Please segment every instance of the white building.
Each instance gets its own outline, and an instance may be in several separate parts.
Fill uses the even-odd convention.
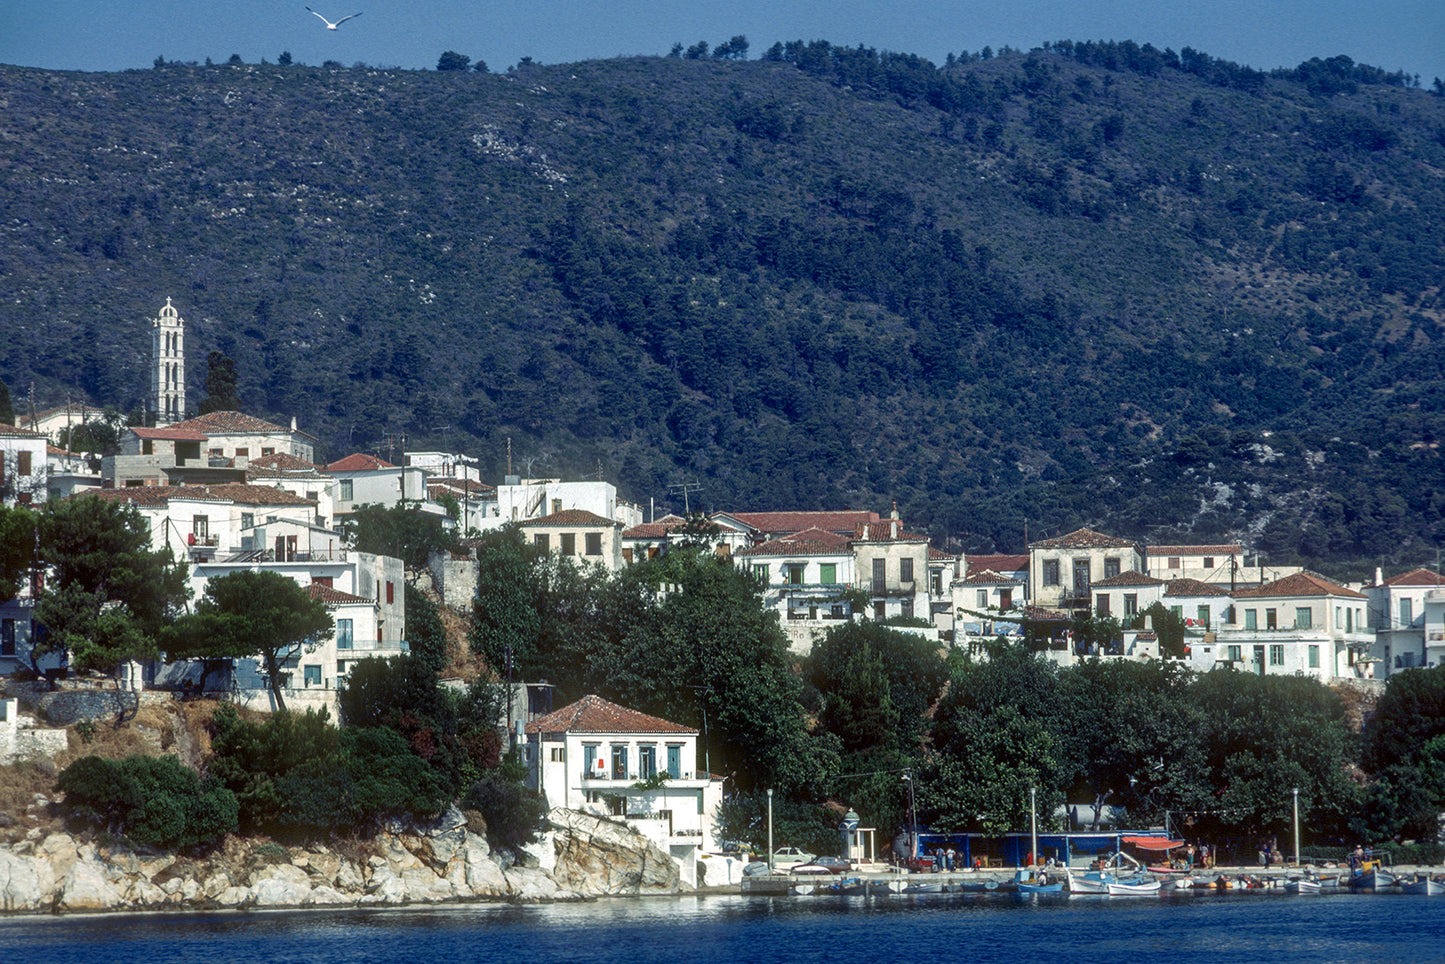
[[[429,499],[426,471],[422,468],[397,466],[371,455],[356,453],[326,466],[324,472],[334,480],[333,499],[336,516],[347,516],[363,505],[373,504],[392,508],[404,504],[414,505],[422,511],[441,516],[446,510]]]
[[[604,481],[588,481],[566,482],[556,479],[540,479],[523,482],[514,476],[509,476],[507,482],[496,489],[496,515],[489,519],[486,528],[496,528],[508,522],[524,522],[569,510],[582,510],[604,518],[622,523],[623,528],[640,525],[644,519],[641,507],[618,499],[615,485]]]
[[[551,514],[523,522],[519,527],[524,539],[542,551],[569,557],[578,563],[601,565],[613,573],[623,567],[622,538],[623,523],[585,510],[577,509],[564,509]]]
[[[152,396],[156,426],[163,426],[180,422],[186,418],[186,392],[184,338],[184,322],[168,297],[166,303],[152,323]]]
[[[1442,665],[1445,660],[1445,577],[1429,569],[1417,568],[1386,579],[1376,570],[1374,583],[1366,588],[1369,601],[1368,624],[1375,634],[1375,647],[1371,655],[1380,660],[1383,676],[1398,670]]]
[[[1368,597],[1311,572],[1300,572],[1266,584],[1234,592],[1233,621],[1218,628],[1215,641],[1215,661],[1260,674],[1307,675],[1326,681],[1332,678],[1370,678],[1376,674],[1370,654],[1376,638],[1367,625]]]
[[[12,425],[0,423],[0,496],[6,506],[36,504],[44,502],[48,496],[47,477],[47,438],[42,434],[25,430]]]
[[[702,771],[698,754],[698,730],[622,707],[592,694],[525,725],[526,761],[530,769],[529,785],[543,794],[550,808],[561,807],[620,818],[650,839],[678,862],[683,879],[695,882],[695,863],[700,854],[716,848],[715,820],[722,797],[722,779]]]
[[[1144,572],[1144,554],[1133,541],[1107,535],[1085,528],[1057,537],[1030,543],[1030,593],[1033,604],[1047,608],[1083,611],[1092,610],[1093,602],[1092,583],[1118,576],[1125,572]]]

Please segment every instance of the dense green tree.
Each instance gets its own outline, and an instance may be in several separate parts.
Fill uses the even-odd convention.
[[[174,563],[167,551],[151,550],[149,528],[134,507],[96,495],[49,501],[38,517],[39,559],[51,568],[46,587],[36,607],[35,618],[47,630],[33,641],[32,661],[49,652],[69,652],[72,666],[81,669],[108,669],[130,659],[144,659],[156,654],[156,636],[187,595],[185,566]]]
[[[338,526],[357,551],[400,558],[408,570],[418,571],[427,567],[432,553],[448,550],[456,546],[456,536],[446,530],[438,516],[424,512],[414,504],[383,506],[376,504],[364,504],[356,507]]]
[[[238,392],[238,378],[234,361],[220,351],[212,350],[207,355],[207,370],[205,382],[206,396],[200,403],[198,408],[200,415],[218,411],[238,411],[242,407]]]
[[[11,425],[15,425],[15,414],[10,391],[3,381],[0,381],[0,423]]]
[[[439,58],[436,70],[441,71],[467,71],[471,57],[449,50],[442,53]]]
[[[520,532],[514,525],[484,536],[478,547],[478,588],[474,607],[475,617],[469,640],[472,650],[505,680],[510,667],[513,679],[538,679],[546,675],[547,657],[540,647],[543,630],[543,618],[535,604],[538,579],[536,568],[540,557],[536,550],[524,543]]]
[[[280,829],[282,814],[287,804],[278,785],[282,778],[307,761],[332,759],[337,752],[339,732],[331,723],[325,709],[296,714],[283,710],[272,714],[261,722],[245,721],[231,703],[221,703],[212,721],[212,754],[208,770],[233,793],[238,800],[241,830],[248,833],[273,833]]]
[[[1377,773],[1398,765],[1413,767],[1432,740],[1445,734],[1445,666],[1416,669],[1391,674],[1364,732],[1361,762],[1367,772]]]
[[[448,664],[448,637],[437,606],[424,592],[409,582],[404,587],[407,643],[410,654],[434,673],[439,672]]]
[[[1064,798],[1055,737],[1043,719],[1029,716],[1013,705],[1002,704],[986,712],[941,712],[933,733],[937,753],[928,758],[918,772],[916,803],[921,821],[939,831],[999,833],[1018,829],[1028,824],[1031,787],[1036,790],[1039,813],[1050,814]]]
[[[36,532],[37,520],[35,514],[24,506],[0,506],[0,598],[7,600],[15,597],[33,569],[36,559]]]
[[[189,850],[208,847],[237,828],[238,807],[236,797],[214,779],[204,779],[171,756],[132,756],[116,761],[88,755],[68,766],[57,778],[57,787],[64,795],[63,810],[72,821],[124,835],[139,844],[171,850]]]
[[[167,653],[172,658],[217,659],[259,657],[277,707],[284,709],[285,664],[290,656],[313,648],[334,634],[334,622],[324,604],[312,597],[307,589],[283,574],[264,570],[241,570],[210,579],[194,613],[176,621],[166,634]]]
[[[445,777],[410,750],[403,736],[386,727],[349,727],[339,732],[337,752],[331,757],[305,760],[277,780],[277,791],[284,803],[279,818],[281,825],[302,836],[368,831],[374,832],[386,817],[403,816],[419,819],[438,814],[452,799],[452,789]]]

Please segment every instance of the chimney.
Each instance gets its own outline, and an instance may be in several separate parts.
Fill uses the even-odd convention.
[[[1375,568],[1374,583],[1375,586],[1381,586],[1383,583],[1382,570],[1379,566]]]
[[[900,534],[900,515],[896,504],[896,500],[893,500],[890,516],[890,531],[892,539],[897,540]]]
[[[297,420],[294,414],[291,418],[291,423],[290,428],[293,433],[297,431]]]

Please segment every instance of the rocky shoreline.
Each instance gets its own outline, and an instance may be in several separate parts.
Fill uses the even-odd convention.
[[[554,810],[549,816],[550,828],[522,852],[494,851],[454,808],[429,825],[392,826],[373,838],[348,845],[285,847],[270,841],[231,837],[205,858],[143,853],[121,844],[105,845],[62,832],[40,835],[0,849],[0,912],[13,914],[377,906],[494,900],[519,901],[567,901],[615,895],[674,894],[685,889],[675,860],[627,826],[578,811]]]

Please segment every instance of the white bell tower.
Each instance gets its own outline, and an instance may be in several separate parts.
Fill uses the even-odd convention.
[[[186,418],[184,355],[184,322],[167,297],[167,302],[153,322],[153,394],[157,426],[182,421]]]

